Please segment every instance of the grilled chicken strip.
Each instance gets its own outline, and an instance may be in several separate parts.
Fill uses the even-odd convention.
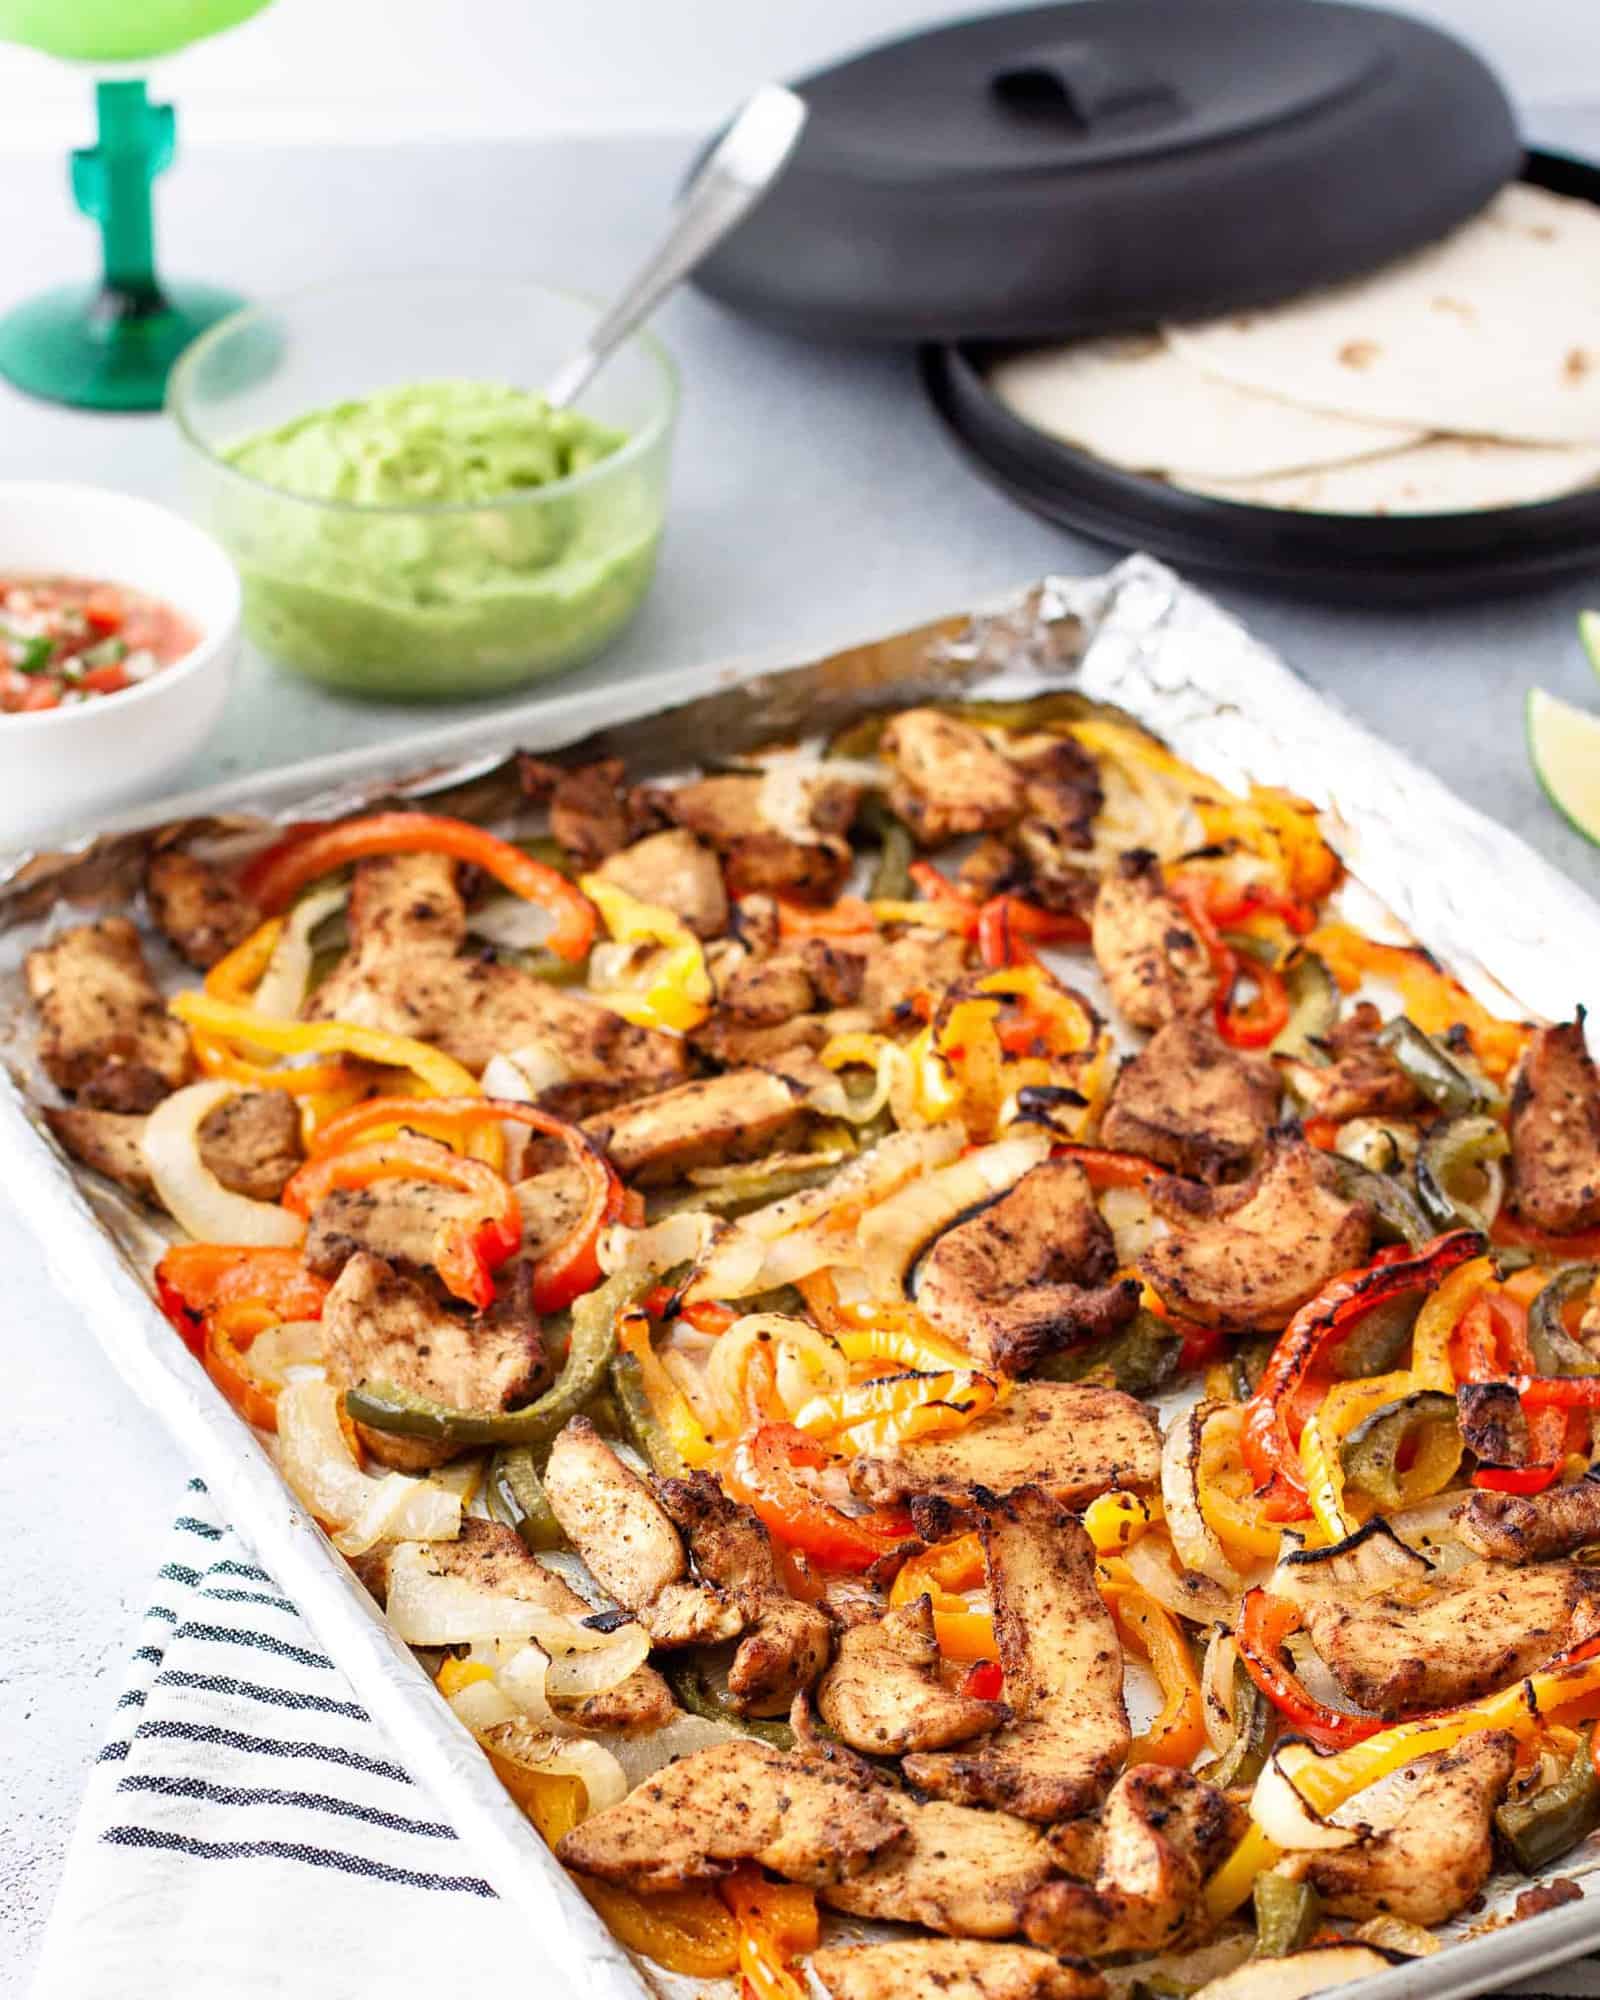
[[[1267,1059],[1228,1048],[1208,1019],[1179,1017],[1160,1029],[1141,1053],[1122,1065],[1101,1125],[1105,1145],[1143,1156],[1206,1183],[1229,1179],[1248,1170],[1260,1156],[1277,1111],[1282,1090],[1275,1069]]]
[[[584,1119],[583,1130],[604,1150],[621,1175],[641,1185],[661,1185],[681,1177],[689,1168],[712,1162],[720,1164],[758,1156],[784,1144],[811,1115],[801,1090],[787,1079],[767,1071],[746,1069],[686,1084]]]
[[[794,1881],[825,1889],[867,1869],[874,1857],[910,1845],[906,1823],[888,1790],[847,1769],[797,1757],[745,1737],[691,1753],[660,1770],[616,1804],[590,1817],[561,1840],[556,1852],[567,1867],[647,1893],[719,1878],[744,1862],[755,1862]]]
[[[1060,1962],[1046,1953],[1023,1946],[968,1940],[908,1939],[886,1943],[829,1948],[813,1953],[809,1965],[833,2000],[903,2000],[935,1992],[944,2000],[1102,2000],[1106,1983],[1091,1966]]]
[[[1513,1088],[1510,1119],[1512,1185],[1517,1212],[1538,1228],[1560,1234],[1600,1224],[1600,1077],[1585,1043],[1583,1010],[1573,1022],[1537,1030],[1528,1043]]]
[[[947,1936],[993,1939],[1016,1935],[1028,1897],[1056,1870],[1050,1848],[1037,1827],[1007,1813],[979,1810],[935,1799],[923,1803],[879,1787],[880,1801],[898,1822],[906,1838],[881,1850],[862,1870],[821,1887],[821,1899],[835,1909],[862,1917],[917,1924]]]
[[[1008,738],[1005,753],[1025,782],[1025,810],[1018,836],[1025,843],[1031,829],[1042,828],[1052,836],[1052,851],[1084,851],[1093,844],[1093,824],[1105,801],[1100,773],[1092,757],[1074,738],[1042,732]]]
[[[838,1640],[834,1662],[817,1686],[816,1705],[827,1727],[846,1744],[866,1754],[889,1755],[944,1749],[995,1729],[1010,1717],[1005,1703],[981,1700],[947,1687],[939,1675],[940,1655],[934,1631],[931,1599],[927,1595],[845,1630]]]
[[[848,1466],[851,1485],[864,1499],[889,1503],[927,1494],[962,1503],[980,1489],[1003,1495],[1034,1484],[1066,1506],[1080,1506],[1112,1486],[1149,1485],[1159,1477],[1160,1434],[1150,1410],[1127,1395],[1100,1386],[1037,1380],[1018,1383],[1008,1401],[953,1436],[908,1442],[889,1455],[856,1457]]]
[[[1480,1556],[1515,1563],[1541,1562],[1600,1542],[1600,1481],[1587,1478],[1574,1485],[1552,1487],[1538,1494],[1520,1495],[1487,1491],[1473,1493],[1452,1516],[1459,1540]]]
[[[1244,1830],[1245,1814],[1219,1791],[1186,1770],[1145,1763],[1125,1771],[1111,1791],[1102,1813],[1100,1855],[1094,1885],[1064,1880],[1049,1881],[1030,1897],[1023,1919],[1028,1938],[1054,1951],[1099,1957],[1128,1952],[1161,1952],[1195,1939],[1208,1925],[1197,1895],[1202,1884],[1229,1853]]]
[[[125,917],[110,917],[71,928],[27,953],[25,980],[40,1017],[39,1059],[54,1083],[85,1106],[126,1113],[146,1112],[190,1078],[191,1063],[188,1033],[168,1012],[149,971],[137,930]]]
[[[959,837],[1010,826],[1021,816],[1027,796],[1023,775],[972,724],[927,708],[905,710],[894,716],[883,733],[880,749],[896,773],[889,791],[890,808],[911,828],[920,846],[934,847]]]
[[[342,1391],[366,1382],[390,1384],[454,1408],[501,1412],[527,1403],[549,1382],[551,1370],[536,1320],[513,1284],[502,1284],[502,1296],[488,1314],[474,1315],[448,1310],[429,1292],[376,1256],[358,1252],[347,1261],[326,1299],[322,1315],[328,1379]],[[406,1471],[426,1470],[458,1455],[458,1447],[357,1426],[365,1449],[382,1464]]]
[[[714,853],[690,832],[680,828],[650,835],[612,854],[596,871],[600,878],[644,902],[673,911],[699,938],[708,939],[720,936],[727,929],[729,905],[722,872]]]
[[[1402,1710],[1450,1706],[1476,1699],[1519,1678],[1600,1629],[1600,1570],[1566,1562],[1512,1570],[1496,1564],[1474,1563],[1455,1571],[1419,1602],[1412,1593],[1391,1590],[1356,1602],[1311,1600],[1304,1609],[1304,1626],[1317,1650],[1348,1695],[1362,1707],[1388,1715]]]
[[[738,1712],[763,1716],[787,1713],[797,1692],[812,1685],[828,1663],[832,1625],[823,1610],[790,1597],[780,1584],[767,1530],[752,1509],[726,1496],[717,1480],[706,1472],[693,1472],[684,1477],[657,1481],[656,1494],[663,1510],[684,1535],[699,1575],[724,1590],[740,1609],[745,1628],[728,1673],[730,1703]]]
[[[1224,1189],[1203,1188],[1181,1180],[1157,1183],[1151,1194],[1158,1212],[1172,1222],[1172,1234],[1154,1241],[1139,1258],[1140,1270],[1174,1312],[1206,1324],[1269,1331],[1281,1330],[1303,1304],[1339,1273],[1362,1262],[1370,1239],[1370,1211],[1333,1190],[1325,1161],[1295,1133],[1280,1130],[1270,1135],[1265,1160],[1249,1180]]]
[[[420,1178],[397,1176],[378,1180],[364,1188],[333,1189],[317,1206],[311,1215],[304,1251],[305,1262],[315,1274],[335,1278],[353,1256],[362,1251],[414,1272],[432,1270],[440,1229],[453,1222],[466,1222],[482,1214],[481,1206],[466,1194]]]
[[[852,864],[852,853],[845,835],[855,814],[860,788],[846,781],[821,776],[809,786],[806,801],[814,838],[801,840],[769,823],[762,806],[767,781],[758,774],[726,774],[706,777],[648,796],[675,824],[699,836],[723,857],[728,888],[735,895],[778,893],[805,901],[829,902],[843,888]]]
[[[263,921],[263,912],[241,891],[233,874],[182,849],[168,848],[151,855],[145,870],[144,893],[154,922],[180,955],[199,970],[209,969],[251,934]]]
[[[905,1776],[923,1790],[962,1804],[990,1806],[1045,1824],[1093,1811],[1105,1796],[1131,1739],[1123,1695],[1124,1658],[1113,1622],[1096,1586],[1094,1547],[1079,1522],[1037,1488],[1024,1488],[978,1510],[1010,1723],[972,1749],[917,1753],[904,1758]]]
[[[1037,1165],[1003,1196],[941,1235],[923,1260],[916,1296],[918,1305],[933,1326],[967,1347],[976,1359],[1012,1374],[1029,1373],[1046,1355],[1090,1341],[1126,1323],[1138,1308],[1139,1286],[1133,1279],[1112,1282],[1117,1260],[1111,1231],[1098,1211],[1087,1175],[1077,1161],[1063,1160]]]
[[[555,1440],[545,1474],[546,1494],[560,1524],[603,1589],[637,1616],[658,1647],[720,1642],[738,1636],[745,1620],[738,1601],[714,1584],[690,1578],[684,1545],[675,1526],[648,1486],[621,1459],[585,1416],[573,1418]]]
[[[584,869],[592,868],[625,847],[630,837],[630,820],[623,792],[625,767],[621,759],[605,758],[558,772],[548,805],[551,832],[572,861]]]
[[[204,1165],[226,1188],[255,1200],[276,1201],[302,1160],[300,1118],[293,1099],[286,1092],[243,1092],[220,1103],[202,1120],[198,1130],[199,1151]],[[156,1196],[140,1146],[146,1120],[142,1116],[75,1107],[45,1109],[46,1123],[70,1154],[142,1199],[153,1202]]]
[[[540,1607],[579,1620],[592,1615],[592,1607],[530,1552],[512,1529],[480,1518],[465,1516],[458,1540],[417,1545],[423,1561],[434,1575],[461,1580],[489,1594]],[[572,1705],[571,1717],[586,1729],[645,1734],[665,1726],[678,1711],[663,1676],[643,1664],[616,1686]],[[355,1564],[363,1582],[382,1603],[388,1601],[388,1559],[394,1544],[381,1544]]]
[[[1282,1065],[1307,1115],[1344,1121],[1363,1116],[1403,1116],[1426,1108],[1420,1092],[1377,1039],[1383,1021],[1377,1009],[1369,1002],[1360,1003],[1330,1031],[1322,1043],[1329,1060],[1321,1065],[1287,1060]]]
[[[1510,1731],[1485,1731],[1468,1735],[1448,1749],[1433,1752],[1404,1767],[1396,1781],[1398,1796],[1386,1805],[1387,1826],[1344,1848],[1295,1854],[1280,1865],[1279,1872],[1314,1886],[1330,1914],[1355,1920],[1390,1915],[1427,1927],[1455,1917],[1476,1898],[1489,1874],[1493,1858],[1493,1814],[1512,1777],[1518,1746]]]
[[[1122,855],[1116,867],[1102,878],[1095,900],[1091,922],[1093,952],[1116,1006],[1133,1026],[1154,1030],[1174,1019],[1205,1014],[1215,997],[1216,984],[1207,949],[1180,905],[1164,889],[1159,861],[1145,849],[1134,849]]]

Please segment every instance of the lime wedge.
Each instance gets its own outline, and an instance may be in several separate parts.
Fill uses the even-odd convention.
[[[1540,783],[1549,799],[1579,832],[1600,846],[1600,716],[1585,712],[1536,687],[1529,692],[1526,703],[1526,726],[1530,755]]]
[[[1578,613],[1578,625],[1579,635],[1596,674],[1600,676],[1600,610],[1588,609]]]

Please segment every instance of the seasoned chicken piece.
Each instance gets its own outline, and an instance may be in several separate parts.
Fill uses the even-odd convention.
[[[1215,998],[1216,982],[1206,947],[1183,908],[1164,890],[1159,861],[1145,849],[1127,851],[1100,882],[1091,919],[1093,952],[1116,1007],[1133,1026],[1153,1030],[1176,1018],[1205,1014]]]
[[[664,1647],[720,1642],[737,1636],[745,1623],[738,1601],[712,1583],[690,1579],[684,1545],[675,1526],[648,1486],[619,1457],[586,1417],[574,1417],[557,1437],[545,1471],[545,1491],[558,1520],[602,1588],[639,1618],[656,1645]]]
[[[893,936],[880,936],[850,948],[862,958],[862,971],[857,992],[847,1004],[858,1004],[878,1026],[888,1026],[918,993],[940,996],[966,971],[968,943],[956,933],[918,926],[899,930]]]
[[[1385,1826],[1347,1847],[1293,1854],[1277,1871],[1315,1887],[1328,1914],[1357,1920],[1389,1915],[1426,1927],[1445,1922],[1469,1906],[1484,1885],[1493,1863],[1493,1814],[1511,1778],[1517,1754],[1516,1738],[1508,1730],[1471,1733],[1450,1748],[1433,1752],[1404,1767],[1395,1779],[1398,1795],[1385,1805]]]
[[[721,1164],[758,1156],[785,1144],[811,1115],[800,1087],[769,1071],[745,1069],[689,1083],[584,1119],[583,1130],[603,1149],[621,1175],[644,1186],[671,1183],[690,1168],[710,1162]]]
[[[522,1255],[536,1260],[566,1241],[577,1227],[590,1201],[588,1182],[576,1163],[569,1160],[561,1165],[549,1167],[514,1183],[513,1190],[523,1217]]]
[[[478,1316],[448,1310],[422,1288],[377,1257],[361,1252],[350,1257],[325,1301],[322,1319],[328,1379],[341,1391],[366,1383],[387,1383],[454,1408],[496,1412],[518,1407],[534,1398],[549,1380],[550,1366],[536,1325],[525,1315],[505,1312]],[[459,1448],[357,1426],[365,1449],[382,1464],[406,1471],[421,1470],[447,1462]]]
[[[1480,1556],[1516,1563],[1539,1562],[1600,1543],[1600,1481],[1587,1477],[1574,1485],[1555,1486],[1537,1494],[1523,1495],[1485,1491],[1473,1493],[1452,1516],[1459,1540]]]
[[[359,864],[353,877],[348,917],[352,953],[392,954],[401,950],[449,955],[461,947],[466,935],[466,907],[458,883],[458,865],[446,855],[419,853],[375,858]]]
[[[817,1686],[817,1708],[831,1732],[854,1749],[881,1756],[942,1749],[995,1729],[1010,1717],[1005,1703],[980,1700],[947,1687],[939,1675],[940,1655],[934,1632],[931,1600],[927,1595],[845,1630],[838,1640],[834,1662]]]
[[[1180,1181],[1157,1183],[1151,1193],[1158,1212],[1172,1223],[1172,1233],[1151,1243],[1138,1260],[1141,1272],[1174,1312],[1202,1323],[1273,1332],[1285,1327],[1296,1311],[1336,1275],[1362,1262],[1370,1242],[1370,1210],[1335,1191],[1326,1162],[1295,1133],[1280,1130],[1270,1135],[1264,1162],[1247,1181],[1219,1190]]]
[[[797,951],[784,951],[758,959],[734,950],[718,962],[715,973],[718,1017],[745,1027],[770,1027],[810,1013],[820,1001],[804,957]]]
[[[1247,1823],[1246,1815],[1218,1790],[1186,1770],[1146,1763],[1126,1770],[1111,1790],[1102,1814],[1100,1852],[1094,1884],[1062,1880],[1047,1882],[1028,1900],[1023,1927],[1030,1940],[1056,1951],[1099,1958],[1122,1953],[1159,1953],[1194,1940],[1210,1927],[1197,1892],[1236,1844]]]
[[[753,1510],[729,1498],[711,1474],[693,1471],[685,1477],[657,1481],[656,1494],[663,1509],[685,1537],[698,1574],[726,1592],[739,1607],[745,1628],[728,1672],[729,1703],[740,1713],[762,1716],[787,1713],[797,1692],[812,1685],[828,1663],[832,1624],[823,1610],[790,1597],[779,1580],[767,1530]]]
[[[1025,781],[1024,833],[1030,825],[1048,830],[1056,847],[1081,852],[1093,845],[1093,823],[1105,802],[1100,772],[1093,758],[1074,738],[1041,732],[1010,738],[1005,752]]]
[[[728,927],[729,905],[721,869],[713,852],[686,829],[674,829],[650,835],[612,854],[596,871],[601,879],[646,903],[671,910],[696,935],[706,940],[720,936]]]
[[[1043,1824],[1093,1811],[1105,1796],[1131,1740],[1123,1694],[1124,1660],[1116,1629],[1097,1587],[1095,1549],[1079,1522],[1037,1488],[1024,1488],[976,1510],[983,1544],[1010,1723],[972,1749],[914,1753],[903,1760],[905,1775],[917,1787],[960,1804],[991,1806]]]
[[[1537,1030],[1528,1043],[1513,1088],[1510,1119],[1512,1184],[1517,1211],[1534,1226],[1557,1234],[1600,1225],[1600,1078],[1585,1043],[1583,1010],[1573,1022]]]
[[[929,708],[903,710],[888,723],[879,748],[896,772],[888,794],[890,807],[912,830],[920,846],[933,847],[963,836],[1008,827],[1022,815],[1027,790],[1022,775],[974,725]]]
[[[528,1549],[512,1529],[483,1519],[464,1515],[459,1539],[418,1545],[427,1568],[435,1575],[460,1579],[494,1595],[534,1605],[579,1620],[592,1616],[592,1607]],[[642,1735],[665,1726],[679,1712],[664,1678],[649,1665],[641,1665],[615,1687],[577,1702],[571,1709],[572,1718],[585,1728]],[[381,1603],[387,1601],[389,1556],[395,1544],[380,1544],[360,1565],[362,1580]]]
[[[146,863],[144,892],[154,923],[183,958],[201,970],[209,969],[253,932],[263,922],[263,913],[240,889],[236,876],[213,863],[179,849],[169,848],[154,853]]]
[[[1454,1572],[1421,1599],[1402,1589],[1351,1602],[1335,1599],[1307,1603],[1303,1623],[1313,1644],[1346,1693],[1364,1708],[1388,1715],[1404,1710],[1444,1707],[1477,1699],[1519,1678],[1600,1629],[1600,1571],[1566,1562],[1516,1569],[1476,1562]]]
[[[1003,892],[1022,888],[1028,882],[1029,870],[1024,858],[1015,851],[1006,838],[998,835],[984,835],[956,867],[956,878],[965,892],[981,902]]]
[[[1261,1155],[1282,1093],[1274,1066],[1264,1058],[1229,1048],[1208,1019],[1179,1017],[1158,1030],[1143,1050],[1120,1069],[1102,1122],[1104,1145],[1144,1156],[1189,1177],[1212,1183],[1247,1171]]]
[[[630,837],[629,817],[622,791],[626,771],[621,759],[608,758],[560,771],[548,803],[551,832],[573,862],[588,870],[625,847]]]
[[[862,1917],[917,1924],[942,1934],[978,1938],[1004,1938],[1018,1933],[1026,1900],[1056,1870],[1050,1849],[1039,1829],[1007,1813],[974,1809],[937,1799],[921,1802],[879,1787],[879,1798],[906,1838],[886,1846],[858,1872],[821,1886],[821,1900],[837,1910]]]
[[[137,931],[125,917],[112,917],[71,928],[27,953],[25,981],[42,1019],[38,1058],[56,1086],[88,1106],[127,1113],[147,1111],[190,1078],[191,1064],[188,1033],[170,1016],[150,974]]]
[[[743,1863],[754,1862],[797,1882],[823,1888],[856,1874],[887,1850],[909,1846],[906,1826],[889,1791],[852,1771],[793,1756],[746,1737],[687,1754],[649,1777],[620,1802],[591,1816],[559,1841],[557,1855],[569,1868],[649,1894],[723,1876]]]
[[[676,824],[701,837],[724,857],[728,887],[734,895],[773,893],[808,901],[830,901],[843,886],[853,863],[845,835],[854,815],[860,788],[838,780],[823,779],[810,785],[806,802],[815,839],[800,840],[770,824],[763,813],[764,778],[756,773],[708,776],[649,796]]]
[[[1426,1108],[1421,1094],[1377,1038],[1383,1021],[1377,1009],[1369,1002],[1360,1003],[1328,1033],[1323,1045],[1329,1060],[1322,1064],[1285,1060],[1282,1065],[1307,1115],[1344,1121],[1363,1116],[1403,1116]]]
[[[336,1278],[353,1256],[363,1252],[416,1273],[433,1269],[440,1229],[451,1223],[468,1221],[483,1211],[471,1196],[420,1178],[395,1176],[376,1180],[365,1188],[336,1188],[320,1201],[311,1215],[304,1250],[305,1263],[317,1276]]]
[[[954,1939],[906,1939],[885,1943],[828,1948],[812,1954],[810,1966],[833,2000],[914,2000],[914,1996],[937,1994],[944,2000],[1102,2000],[1106,1983],[1091,1966],[1060,1962],[1045,1952],[1012,1944]]]
[[[1035,1484],[1067,1506],[1080,1506],[1110,1487],[1150,1485],[1159,1477],[1160,1435],[1152,1412],[1129,1396],[1100,1386],[1035,1380],[1018,1383],[1007,1402],[951,1437],[910,1441],[885,1457],[859,1456],[848,1463],[852,1488],[873,1502],[895,1502],[917,1495],[936,1495],[962,1503],[980,1488],[1002,1494]]]
[[[276,1201],[302,1159],[299,1114],[288,1093],[275,1091],[243,1092],[222,1102],[202,1120],[197,1133],[202,1162],[225,1187],[259,1201]],[[141,1149],[145,1117],[79,1107],[47,1108],[43,1114],[52,1132],[75,1158],[115,1181],[139,1198],[154,1201],[155,1193]]]
[[[1127,1323],[1137,1309],[1140,1289],[1136,1280],[1113,1281],[1117,1261],[1112,1234],[1097,1208],[1087,1175],[1075,1160],[1060,1160],[1037,1165],[1001,1197],[939,1237],[922,1261],[916,1303],[932,1325],[968,1349],[977,1360],[1012,1374],[1028,1373],[1050,1354],[1086,1343]]]

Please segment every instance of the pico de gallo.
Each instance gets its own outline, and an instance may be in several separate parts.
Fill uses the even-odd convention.
[[[9,713],[30,713],[74,705],[138,685],[191,652],[201,636],[192,623],[170,605],[130,587],[82,577],[0,577],[0,708]]]

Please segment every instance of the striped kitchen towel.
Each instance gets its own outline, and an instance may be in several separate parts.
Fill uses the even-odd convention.
[[[93,1772],[42,1955],[32,2000],[388,2000],[393,1993],[494,1990],[511,1978],[522,1991],[557,1993],[542,1977],[537,1944],[511,1916],[299,1616],[241,1540],[217,1519],[201,1482],[193,1481],[139,1636],[109,1736]],[[1515,1993],[1561,2000],[1600,2000],[1600,1956],[1543,1973]]]

